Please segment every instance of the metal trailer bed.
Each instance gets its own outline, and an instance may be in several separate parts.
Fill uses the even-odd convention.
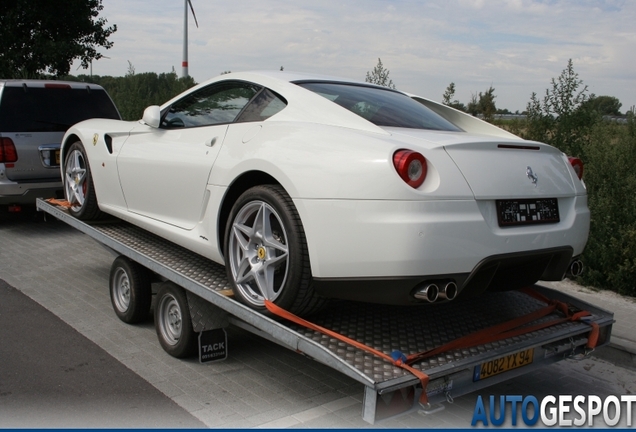
[[[329,366],[365,385],[362,418],[369,423],[412,409],[417,403],[421,388],[419,378],[379,357],[317,332],[285,321],[277,321],[244,306],[229,296],[230,288],[224,267],[129,223],[116,219],[87,224],[71,216],[63,209],[38,198],[37,208],[80,230],[116,253],[127,257],[186,290],[195,331],[208,330],[216,326],[208,323],[227,322],[268,339]],[[474,332],[515,318],[544,307],[544,303],[518,291],[490,293],[476,298],[426,306],[402,307],[340,301],[335,301],[321,312],[310,318],[312,322],[389,354],[394,350],[409,354],[431,349]],[[500,382],[575,355],[584,355],[591,326],[581,321],[562,323],[551,327],[507,339],[464,349],[456,349],[431,357],[413,365],[431,378],[426,390],[430,404],[434,405]],[[598,347],[609,342],[614,314],[559,292],[535,285],[540,293],[591,313],[588,321],[595,322],[601,327]],[[483,379],[479,379],[479,368],[503,357],[533,349],[532,363]],[[555,314],[542,318],[548,320],[556,318]],[[207,315],[223,315],[223,320]]]

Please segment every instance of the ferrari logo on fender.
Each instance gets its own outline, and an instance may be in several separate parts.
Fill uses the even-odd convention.
[[[98,141],[98,137],[99,137],[97,133],[96,132],[93,136],[93,143],[94,147],[96,145]]]
[[[261,246],[262,247],[259,247],[257,251],[258,257],[260,260],[264,260],[266,256],[266,252],[265,248]]]

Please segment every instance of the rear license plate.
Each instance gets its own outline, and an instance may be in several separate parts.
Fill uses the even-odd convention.
[[[508,371],[526,366],[533,362],[534,353],[534,349],[533,348],[522,351],[501,357],[497,359],[483,363],[475,367],[473,377],[473,381],[478,381],[489,378]]]
[[[543,199],[529,199],[507,200],[497,200],[496,202],[498,221],[500,227],[535,224],[548,223],[556,223],[560,221],[558,206],[558,200],[555,198],[547,198]]]
[[[56,150],[54,153],[55,153],[54,158],[55,161],[55,165],[60,165],[60,150]]]

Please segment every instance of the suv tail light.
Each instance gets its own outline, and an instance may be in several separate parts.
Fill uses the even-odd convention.
[[[18,161],[17,152],[15,146],[13,142],[10,138],[0,138],[0,163],[12,163]]]
[[[427,174],[427,163],[425,158],[420,153],[404,149],[402,149],[395,152],[393,156],[393,162],[396,170],[400,177],[410,186],[414,188],[417,188],[423,184]]]
[[[577,157],[568,157],[568,160],[574,169],[579,179],[582,179],[584,171],[584,165],[581,159]]]

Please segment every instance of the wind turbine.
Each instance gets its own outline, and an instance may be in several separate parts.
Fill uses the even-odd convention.
[[[184,26],[183,49],[182,74],[182,77],[188,77],[189,74],[188,69],[188,4],[189,6],[195,21],[196,25],[198,29],[198,24],[194,10],[192,4],[190,0],[184,0]]]

